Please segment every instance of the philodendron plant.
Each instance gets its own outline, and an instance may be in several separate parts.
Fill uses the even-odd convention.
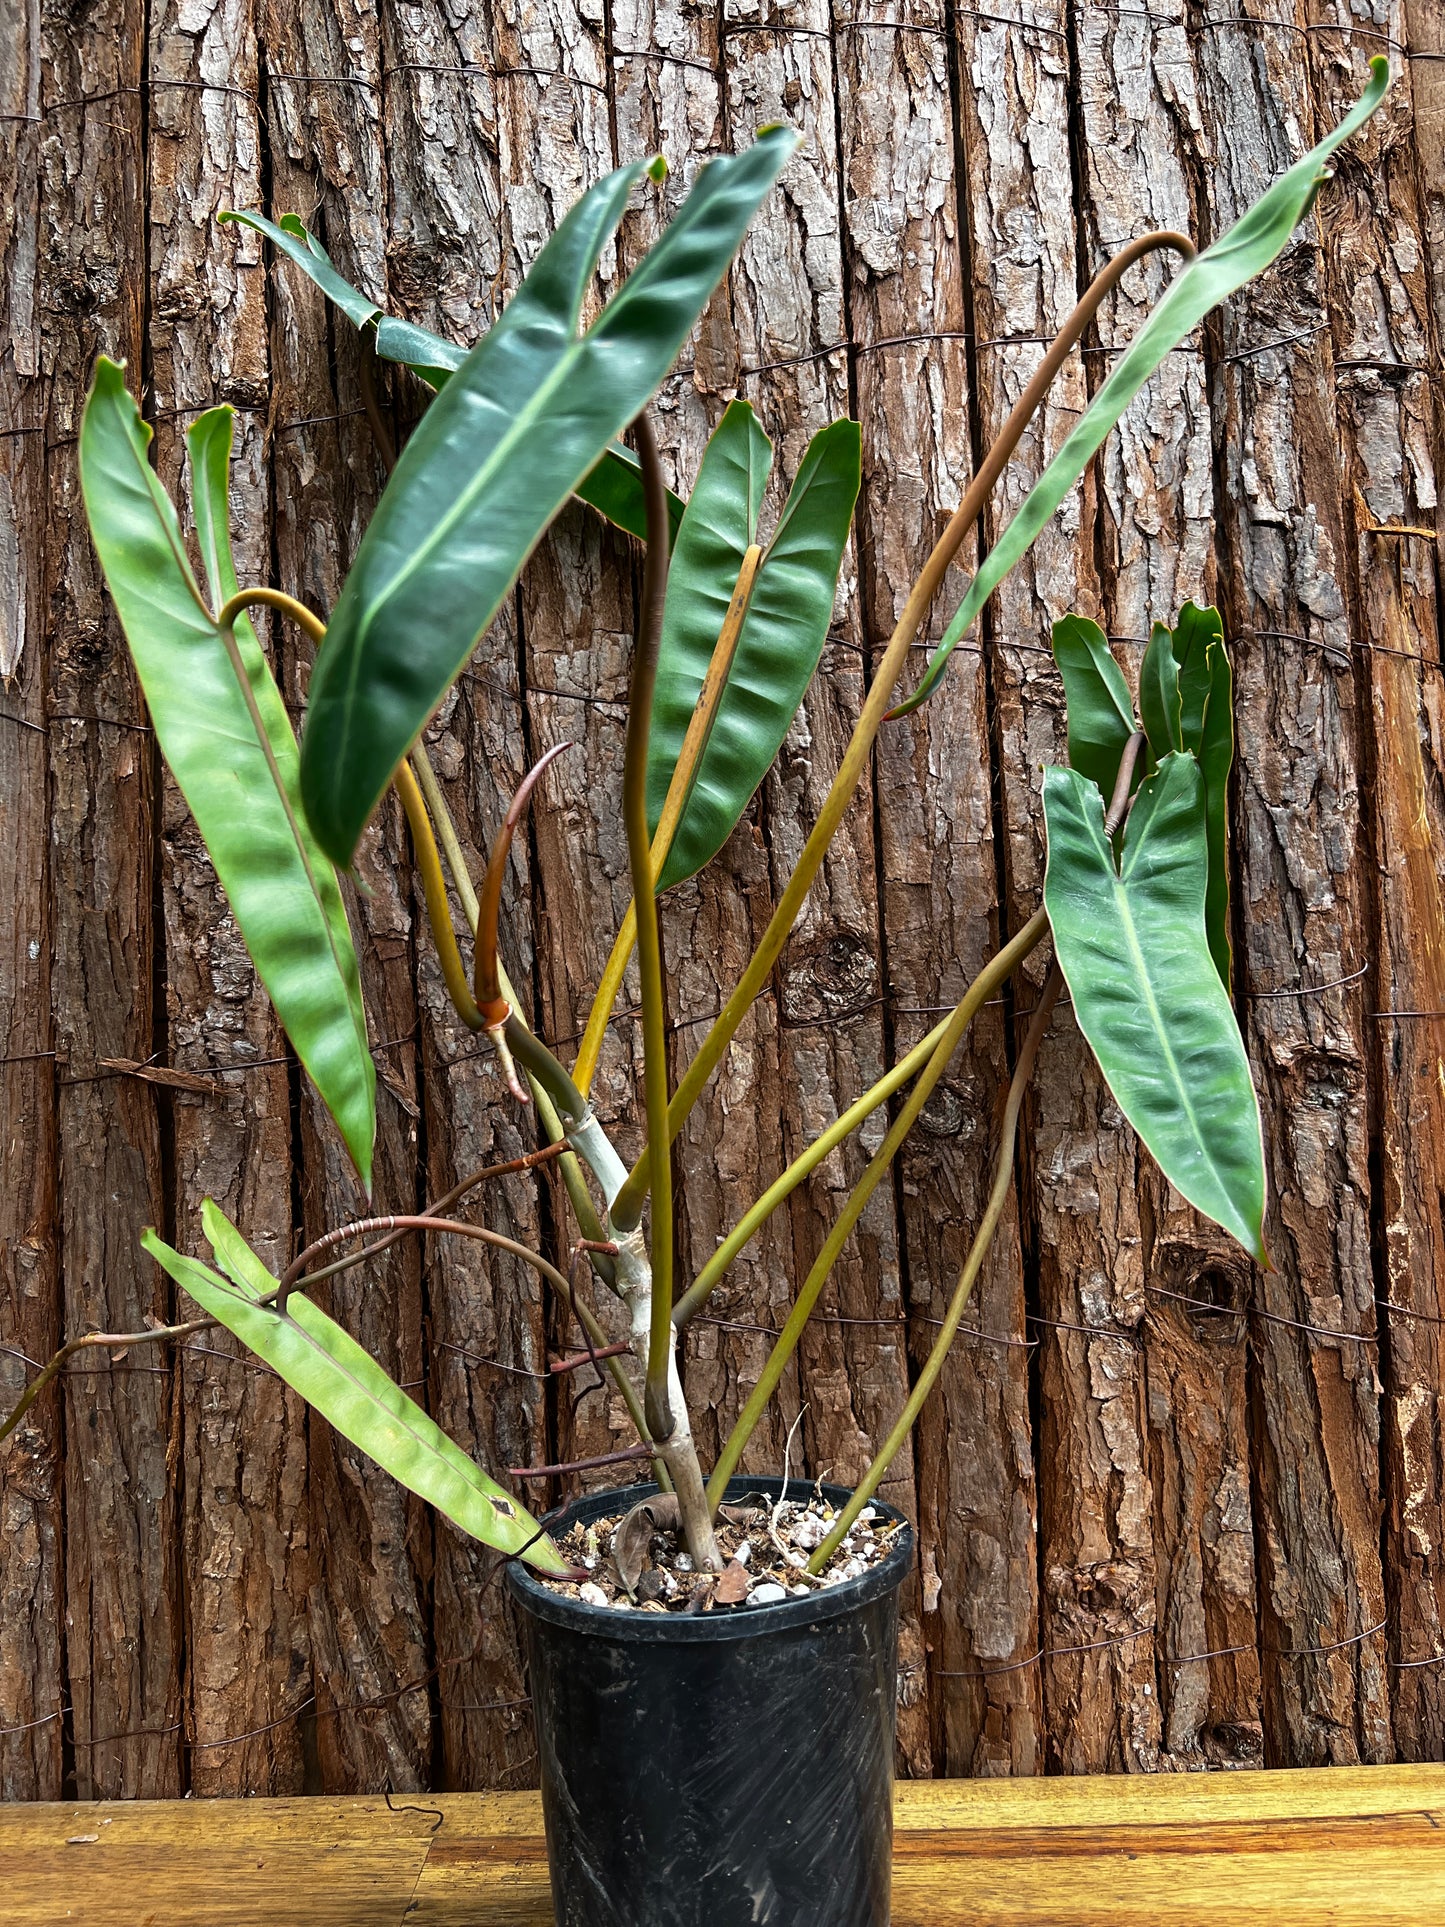
[[[145,1233],[144,1244],[204,1315],[158,1332],[77,1339],[30,1387],[10,1426],[75,1347],[179,1336],[210,1320],[226,1326],[375,1461],[478,1539],[554,1575],[570,1570],[548,1534],[315,1301],[322,1280],[408,1231],[480,1239],[530,1265],[559,1296],[595,1356],[610,1348],[577,1282],[584,1262],[627,1310],[635,1368],[606,1359],[698,1568],[715,1568],[717,1506],[847,1239],[977,1012],[1047,937],[1054,956],[1006,1097],[993,1186],[937,1341],[890,1435],[809,1562],[818,1574],[882,1478],[936,1379],[1005,1203],[1023,1094],[1061,987],[1114,1095],[1168,1180],[1263,1265],[1266,1186],[1258,1107],[1230,998],[1226,791],[1233,748],[1230,663],[1217,612],[1190,605],[1155,626],[1132,694],[1099,628],[1073,615],[1056,624],[1052,642],[1067,701],[1069,765],[1043,771],[1048,860],[1044,901],[924,1040],[837,1118],[754,1203],[694,1278],[675,1277],[673,1144],[779,957],[884,724],[923,702],[990,593],[1058,507],[1147,377],[1215,305],[1273,262],[1315,199],[1327,159],[1381,102],[1389,72],[1381,60],[1352,114],[1203,253],[1180,234],[1151,234],[1120,252],[1082,297],[927,560],[880,661],[829,793],[751,961],[674,1088],[669,1086],[656,894],[713,860],[768,770],[813,675],[824,643],[860,478],[859,427],[841,420],[814,437],[774,526],[763,526],[771,444],[745,401],[725,409],[685,503],[665,488],[646,411],[795,144],[782,126],[703,169],[671,224],[585,331],[579,321],[598,261],[634,192],[662,172],[639,163],[609,174],[574,205],[491,331],[469,353],[380,311],[344,281],[298,219],[237,214],[304,269],[369,339],[435,394],[395,466],[327,622],[272,588],[238,584],[228,534],[229,409],[204,413],[189,432],[191,542],[147,460],[148,433],[119,366],[101,359],[82,423],[79,460],[91,529],[158,735],[290,1042],[369,1187],[376,1087],[356,956],[339,883],[384,792],[400,791],[444,982],[462,1021],[491,1038],[506,1087],[535,1108],[542,1145],[516,1165],[477,1174],[424,1211],[337,1226],[274,1277],[213,1202],[202,1213],[217,1270]],[[510,839],[546,756],[518,791],[477,888],[468,874],[421,736],[552,519],[574,493],[646,544],[626,725],[622,802],[634,895],[571,1068],[533,1031],[498,959],[497,922]],[[678,1335],[765,1220],[840,1142],[896,1097],[888,1132],[835,1221],[710,1478],[699,1465],[676,1359]],[[911,696],[897,682],[946,574],[1054,375],[1128,265],[1156,248],[1179,256],[1180,270],[985,560]],[[602,1036],[635,946],[640,970],[646,1145],[629,1168],[587,1101]],[[576,1221],[571,1268],[459,1213],[485,1181],[558,1157]],[[318,643],[300,747],[248,611],[279,609]],[[472,932],[470,977],[450,919],[442,852]]]

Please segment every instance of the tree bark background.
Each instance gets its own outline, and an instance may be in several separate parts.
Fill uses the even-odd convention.
[[[1354,98],[1371,53],[1390,52],[1397,83],[1274,269],[1170,356],[917,716],[892,726],[773,978],[681,1142],[680,1262],[694,1271],[756,1191],[914,1040],[1039,897],[1041,763],[1062,754],[1062,695],[1047,652],[1049,622],[1071,607],[1102,621],[1131,671],[1150,623],[1191,595],[1220,602],[1239,684],[1233,890],[1240,1013],[1264,1103],[1276,1272],[1259,1274],[1171,1193],[1136,1147],[1062,1008],[1040,1059],[1012,1205],[936,1398],[886,1490],[918,1520],[921,1570],[905,1601],[899,1764],[913,1774],[1081,1772],[1445,1757],[1445,741],[1436,474],[1445,449],[1445,16],[1438,0],[1280,5],[909,0],[327,0],[103,0],[81,9],[6,2],[0,45],[0,1402],[63,1337],[177,1310],[136,1240],[146,1222],[195,1251],[201,1198],[216,1195],[273,1263],[360,1202],[328,1126],[304,1091],[153,738],[83,525],[74,438],[95,354],[124,355],[173,489],[190,419],[220,400],[237,409],[232,503],[241,572],[329,608],[385,477],[363,415],[357,340],[297,271],[215,215],[228,205],[300,212],[347,276],[393,310],[469,343],[491,323],[569,203],[606,169],[661,149],[669,182],[637,199],[598,275],[604,300],[706,160],[784,117],[804,140],[655,407],[665,457],[683,489],[727,400],[745,394],[777,446],[772,516],[813,432],[844,411],[863,423],[865,482],[824,663],[775,769],[714,869],[665,900],[664,931],[678,1066],[735,979],[796,855],[917,565],[1079,290],[1113,249],[1150,225],[1214,236]],[[525,1680],[493,1557],[409,1500],[224,1338],[72,1371],[0,1451],[0,1795],[10,1799],[529,1784],[535,1770]],[[507,901],[508,966],[567,1055],[628,895],[618,791],[637,557],[578,505],[563,514],[429,732],[464,841],[481,858],[520,772],[550,743],[574,741],[517,851]],[[1039,970],[982,1016],[849,1249],[748,1464],[773,1470],[801,1413],[795,1460],[845,1481],[860,1470],[926,1352],[984,1197],[1015,1023]],[[545,1372],[568,1338],[529,1275],[473,1247],[399,1251],[335,1300],[351,1325],[492,1468],[609,1448],[626,1430],[615,1400]],[[384,809],[364,846],[355,912],[380,1082],[376,1208],[403,1210],[532,1139],[473,1038],[455,1028],[419,920],[403,825]],[[839,1203],[883,1131],[877,1118],[756,1239],[689,1335],[685,1366],[705,1452],[724,1437]],[[980,539],[992,540],[1168,274],[1158,256],[1127,275],[1002,481]],[[640,1059],[629,985],[596,1079],[600,1110],[634,1146]],[[490,1221],[533,1243],[553,1239],[563,1205],[550,1177],[490,1194]],[[298,716],[310,663],[305,640],[274,627],[266,639]],[[382,400],[403,435],[418,402],[388,374]]]

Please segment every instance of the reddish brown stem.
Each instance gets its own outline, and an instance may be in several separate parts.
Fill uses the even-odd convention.
[[[515,1159],[482,1168],[466,1177],[441,1197],[425,1207],[420,1217],[438,1217],[480,1184],[496,1178],[525,1171],[561,1156],[568,1149],[563,1139]],[[406,1235],[405,1230],[397,1230],[379,1241],[306,1275],[303,1282],[308,1287],[348,1270],[370,1258],[386,1253]]]
[[[516,1467],[508,1468],[508,1476],[519,1481],[559,1476],[652,1457],[653,1449],[649,1446],[640,1444],[608,1453],[574,1461],[528,1468]]]
[[[556,1287],[566,1303],[573,1302],[568,1280],[548,1261],[524,1245],[488,1228],[425,1214],[401,1214],[355,1221],[325,1234],[305,1249],[281,1276],[275,1296],[275,1310],[284,1317],[290,1293],[300,1282],[306,1266],[311,1260],[345,1240],[375,1232],[418,1231],[456,1235],[484,1242],[509,1252],[537,1270]]]
[[[474,971],[475,999],[489,1030],[506,1024],[512,1008],[501,993],[497,963],[498,927],[502,886],[514,833],[525,811],[532,792],[548,765],[572,744],[564,741],[544,754],[522,780],[513,797],[502,826],[492,846],[478,902]]]
[[[630,1354],[632,1347],[628,1342],[620,1342],[611,1345],[551,1360],[549,1364],[549,1371],[555,1374],[561,1374],[573,1371],[592,1363]]]

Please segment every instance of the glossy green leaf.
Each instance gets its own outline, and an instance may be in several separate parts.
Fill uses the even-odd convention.
[[[1166,625],[1155,621],[1141,664],[1139,682],[1139,712],[1148,743],[1151,768],[1172,750],[1183,749],[1182,710],[1179,673],[1174,654],[1173,635]]]
[[[1107,802],[1112,795],[1124,749],[1137,727],[1132,700],[1124,677],[1098,624],[1071,614],[1053,624],[1053,652],[1065,687],[1069,764],[1098,786]]]
[[[1225,991],[1231,986],[1231,949],[1228,932],[1227,781],[1233,753],[1232,682],[1218,610],[1185,603],[1173,632],[1156,622],[1140,671],[1140,709],[1151,746],[1151,769],[1170,748],[1190,750],[1199,759],[1204,780],[1208,858],[1205,930]],[[1210,709],[1215,676],[1220,677],[1219,698]]]
[[[358,966],[335,872],[300,820],[298,749],[281,697],[250,623],[242,617],[232,632],[270,751],[269,759],[219,629],[191,570],[174,508],[146,459],[150,434],[124,384],[123,368],[101,357],[84,412],[80,441],[81,479],[92,535],[130,647],[160,746],[196,820],[252,958],[292,1044],[340,1129],[363,1180],[369,1185],[375,1122],[375,1073],[367,1039]],[[200,416],[188,435],[197,533],[216,609],[236,590],[227,507],[232,410],[222,407]]]
[[[149,1229],[141,1244],[208,1315],[218,1320],[341,1433],[408,1489],[437,1508],[471,1537],[547,1572],[567,1571],[566,1562],[532,1516],[481,1470],[340,1326],[301,1294],[292,1293],[285,1317],[258,1301],[276,1290],[277,1281],[210,1199],[203,1206],[203,1225],[218,1261],[234,1282],[230,1285],[208,1267],[173,1250]]]
[[[1073,1000],[1077,1020],[1119,1105],[1169,1181],[1194,1205],[1230,1233],[1261,1263],[1269,1264],[1262,1237],[1265,1177],[1259,1110],[1239,1030],[1206,941],[1204,917],[1207,856],[1203,778],[1192,754],[1171,752],[1140,788],[1128,820],[1119,866],[1104,830],[1104,804],[1098,789],[1077,771],[1051,767],[1045,770],[1044,799],[1048,846],[1045,898],[1058,960]]]
[[[1260,274],[1275,259],[1309,209],[1326,175],[1323,164],[1377,109],[1390,83],[1388,60],[1379,55],[1371,61],[1372,78],[1359,103],[1330,135],[1281,176],[1224,236],[1181,268],[1015,515],[985,559],[913,695],[895,707],[894,716],[914,710],[935,688],[950,654],[977,617],[990,594],[1024,554],[1082,474],[1086,464],[1159,363],[1221,300]]]
[[[1213,618],[1216,634],[1206,649],[1210,680],[1207,704],[1201,726],[1198,756],[1205,788],[1208,873],[1205,908],[1207,938],[1221,983],[1228,995],[1232,985],[1232,950],[1229,932],[1228,811],[1228,785],[1234,750],[1233,697],[1232,671],[1216,610],[1208,610],[1202,614]]]
[[[278,224],[253,211],[222,212],[218,220],[244,225],[261,233],[304,270],[360,331],[373,326],[373,345],[379,357],[403,365],[434,390],[439,390],[466,359],[468,351],[427,329],[388,315],[338,273],[325,249],[294,214],[284,214]],[[606,449],[594,468],[580,481],[574,492],[618,526],[642,539],[646,536],[645,508],[637,456],[622,444],[614,443]],[[669,490],[669,513],[675,533],[685,504]]]
[[[721,849],[772,764],[816,670],[832,617],[837,582],[862,474],[859,424],[845,418],[818,432],[807,449],[773,536],[759,564],[741,633],[712,727],[657,887],[661,890],[696,873]],[[753,460],[737,476],[732,513],[712,515],[698,544],[699,567],[685,570],[676,595],[669,581],[669,609],[678,612],[665,633],[662,655],[667,658],[667,700],[660,711],[655,700],[649,751],[649,810],[655,823],[736,579],[743,549],[754,539],[766,474],[758,453],[767,440],[753,424]],[[696,498],[695,490],[677,547],[682,550]]]
[[[316,663],[302,748],[302,791],[309,818],[323,847],[340,864],[349,864],[358,836],[400,759],[446,692],[554,514],[659,385],[730,261],[749,221],[796,142],[790,129],[772,129],[745,152],[704,166],[676,218],[584,335],[577,334],[582,303],[602,248],[618,223],[642,164],[620,170],[591,189],[566,216],[500,319],[444,387],[408,442],[357,553]]]
[[[756,539],[760,512],[773,458],[772,446],[749,403],[737,399],[728,406],[708,442],[672,551],[649,734],[647,793],[649,832],[655,833],[677,759],[748,548]]]
[[[1179,746],[1199,755],[1211,682],[1210,649],[1217,642],[1222,641],[1222,626],[1218,611],[1213,608],[1201,609],[1191,602],[1186,602],[1179,615],[1172,638],[1180,698],[1181,740]]]

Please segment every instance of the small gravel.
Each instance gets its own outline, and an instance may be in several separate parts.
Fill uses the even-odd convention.
[[[555,1581],[533,1573],[557,1593],[618,1610],[670,1613],[753,1610],[810,1596],[864,1574],[889,1553],[899,1529],[870,1506],[863,1511],[821,1575],[808,1574],[808,1559],[828,1534],[837,1514],[820,1496],[800,1486],[797,1497],[778,1505],[760,1493],[723,1506],[715,1532],[725,1571],[720,1574],[698,1572],[674,1530],[658,1529],[651,1533],[641,1571],[629,1595],[612,1554],[612,1536],[624,1515],[573,1528],[559,1539],[559,1548],[571,1564],[587,1570],[586,1582]]]

